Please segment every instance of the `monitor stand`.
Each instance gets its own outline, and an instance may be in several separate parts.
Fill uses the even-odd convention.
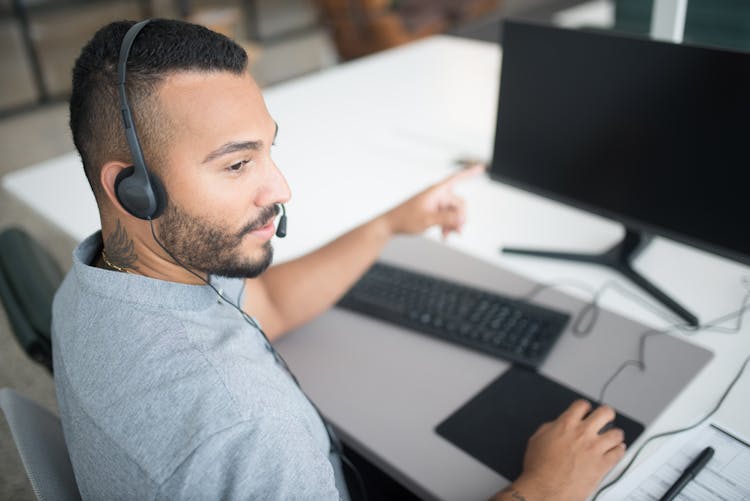
[[[531,256],[577,261],[596,264],[614,269],[629,279],[664,305],[693,327],[697,327],[699,323],[698,318],[637,272],[631,265],[633,261],[644,248],[653,238],[649,235],[626,227],[625,234],[622,240],[601,254],[588,254],[570,253],[513,248],[502,248],[502,252]]]

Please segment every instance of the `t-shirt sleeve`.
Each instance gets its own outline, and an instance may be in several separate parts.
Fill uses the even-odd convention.
[[[201,500],[205,499],[312,500],[339,500],[333,468],[327,454],[314,439],[299,421],[287,418],[265,416],[258,422],[243,422],[214,434],[202,442],[175,470],[162,484],[156,499]]]

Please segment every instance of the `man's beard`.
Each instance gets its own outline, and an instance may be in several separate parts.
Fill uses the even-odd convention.
[[[243,239],[249,232],[262,228],[279,212],[276,205],[263,208],[256,219],[243,227],[241,231],[234,233],[220,228],[202,219],[190,216],[180,209],[173,203],[169,203],[159,220],[158,231],[159,239],[166,249],[183,264],[194,270],[214,275],[236,278],[255,278],[266,270],[272,262],[273,250],[269,239],[261,248],[262,256],[255,259],[241,254],[239,250]]]

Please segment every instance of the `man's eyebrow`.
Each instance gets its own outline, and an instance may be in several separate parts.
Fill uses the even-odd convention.
[[[214,150],[207,155],[202,162],[204,164],[212,161],[219,157],[239,151],[244,151],[248,150],[257,151],[262,149],[263,143],[262,139],[256,141],[234,142],[229,142]],[[278,123],[275,122],[275,129],[273,141],[275,141],[278,134],[279,128]]]
[[[207,163],[219,157],[239,151],[251,150],[256,151],[261,150],[263,143],[261,139],[257,141],[229,142],[210,152],[201,163]]]

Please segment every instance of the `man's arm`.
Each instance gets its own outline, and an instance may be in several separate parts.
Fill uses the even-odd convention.
[[[260,320],[267,335],[272,339],[309,321],[333,305],[360,277],[373,263],[391,237],[397,234],[418,234],[435,225],[440,225],[444,236],[453,231],[459,231],[463,224],[465,213],[463,201],[453,193],[452,187],[460,181],[484,172],[483,166],[476,166],[453,175],[421,192],[395,208],[341,236],[330,243],[300,258],[272,267],[258,279],[247,279],[244,308]]]

